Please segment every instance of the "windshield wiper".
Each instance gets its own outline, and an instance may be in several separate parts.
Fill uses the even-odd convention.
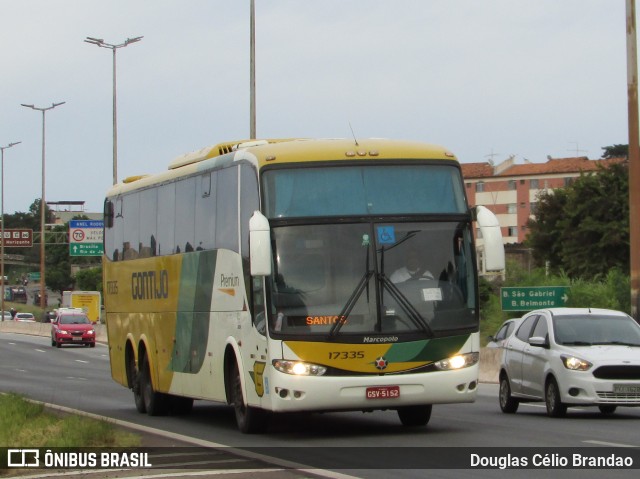
[[[349,298],[338,316],[338,320],[334,323],[329,333],[329,337],[335,336],[339,331],[353,309],[362,293],[367,286],[370,279],[374,275],[374,270],[368,270],[363,276]]]
[[[591,346],[594,344],[590,342],[580,341],[564,341],[560,344],[565,345],[584,346]]]
[[[386,287],[391,295],[398,303],[415,325],[420,328],[431,337],[433,337],[433,332],[427,322],[406,297],[385,275],[382,275],[381,280],[382,284]]]
[[[618,345],[636,347],[640,347],[640,344],[622,341],[605,341],[601,342],[594,342],[593,345]]]

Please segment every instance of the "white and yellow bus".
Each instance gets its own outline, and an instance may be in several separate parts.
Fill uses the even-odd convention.
[[[289,139],[224,143],[177,158],[164,173],[127,179],[109,190],[105,201],[104,292],[112,377],[132,390],[137,410],[153,415],[190,412],[194,398],[233,404],[240,431],[259,432],[274,413],[294,411],[396,410],[404,425],[424,425],[429,421],[433,404],[473,402],[477,393],[480,340],[476,262],[472,227],[474,220],[482,230],[487,269],[504,268],[504,251],[497,218],[485,208],[468,209],[460,167],[453,155],[437,145],[386,140],[303,140]]]

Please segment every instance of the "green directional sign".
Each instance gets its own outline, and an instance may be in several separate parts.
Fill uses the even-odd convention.
[[[69,248],[69,252],[70,256],[103,256],[103,243],[70,243]]]
[[[530,311],[535,309],[546,308],[561,307],[565,306],[568,300],[569,287],[561,286],[542,286],[540,287],[503,287],[500,292],[502,308],[503,311]]]

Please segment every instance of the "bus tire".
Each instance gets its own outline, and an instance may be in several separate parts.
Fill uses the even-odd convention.
[[[146,414],[146,408],[142,392],[141,379],[141,375],[135,364],[135,360],[132,358],[130,358],[127,365],[130,373],[129,376],[131,379],[131,388],[134,396],[134,400],[137,411],[142,414]]]
[[[399,418],[403,426],[413,427],[420,426],[424,426],[429,422],[432,411],[432,405],[424,405],[420,406],[409,406],[398,408],[397,411]]]
[[[150,369],[146,355],[143,357],[143,364],[140,377],[140,383],[141,393],[146,411],[149,416],[157,416],[166,414],[168,410],[168,399],[167,395],[155,391],[151,380]]]
[[[239,369],[237,363],[233,364],[231,376],[231,398],[234,409],[238,429],[243,433],[247,434],[251,434],[263,432],[267,426],[268,418],[267,413],[263,410],[245,405],[242,392],[242,386]]]

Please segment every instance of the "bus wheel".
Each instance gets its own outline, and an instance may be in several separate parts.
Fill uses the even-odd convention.
[[[166,395],[162,393],[154,391],[153,386],[151,381],[150,370],[147,358],[144,356],[140,380],[140,389],[146,411],[149,416],[156,416],[166,414],[168,407],[168,399]]]
[[[231,397],[234,409],[237,425],[241,432],[249,434],[262,432],[266,429],[268,417],[265,411],[246,405],[243,398],[241,380],[238,366],[236,362],[232,369]]]
[[[138,412],[143,414],[146,413],[146,408],[142,392],[141,381],[142,374],[137,370],[134,359],[130,359],[127,366],[130,372],[129,376],[131,379],[135,405]]]
[[[409,406],[398,408],[397,412],[401,422],[405,426],[425,426],[430,420],[432,409],[432,405],[426,405],[422,406]]]

